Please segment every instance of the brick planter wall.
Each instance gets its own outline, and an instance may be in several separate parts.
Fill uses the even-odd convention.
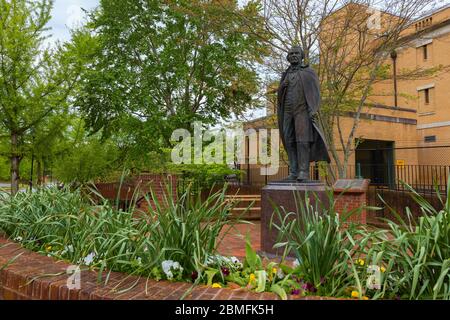
[[[150,191],[152,190],[160,204],[163,204],[165,195],[171,193],[173,197],[177,198],[177,176],[166,174],[143,174],[133,178],[120,184],[119,182],[113,183],[100,183],[95,185],[101,195],[105,198],[114,201],[115,201],[119,195],[121,203],[131,202],[134,195],[137,202],[137,209],[144,211],[148,210],[149,204],[153,206],[153,202],[150,196]],[[145,198],[147,195],[150,201],[149,203]]]
[[[0,236],[0,300],[178,300],[191,288],[191,284],[185,283],[163,281],[159,282],[145,278],[127,275],[115,272],[110,273],[109,282],[105,284],[107,273],[103,273],[103,282],[97,283],[98,272],[86,270],[81,270],[81,284],[80,289],[69,289],[67,283],[70,276],[66,271],[70,264],[24,249],[18,244],[10,241]],[[186,298],[188,300],[277,300],[278,296],[271,293],[258,294],[244,289],[231,289],[227,288],[217,289],[204,286],[196,286]],[[330,300],[330,298],[314,297],[297,297],[291,296],[290,299],[314,300]],[[16,257],[7,267],[2,267]]]

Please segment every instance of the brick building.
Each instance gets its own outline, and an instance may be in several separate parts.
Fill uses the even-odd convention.
[[[411,168],[431,165],[436,166],[450,166],[450,74],[449,70],[450,62],[450,5],[428,13],[410,23],[401,33],[402,46],[397,48],[384,63],[390,75],[385,80],[375,83],[361,115],[361,121],[356,131],[355,139],[362,141],[355,149],[350,158],[349,165],[354,170],[349,170],[348,176],[360,174],[366,178],[387,182],[403,168]],[[273,96],[267,108],[267,116],[246,123],[244,127],[258,129],[275,126],[276,119]],[[352,126],[354,114],[348,111],[341,119],[341,129],[347,137]],[[430,74],[423,73],[415,78],[401,77],[405,70],[435,70]],[[428,177],[428,173],[418,172],[413,179],[420,177],[430,180],[438,174],[446,180],[448,168],[445,175],[435,171]],[[348,10],[356,10],[349,4],[331,15],[345,14]],[[386,17],[394,19],[398,17]]]

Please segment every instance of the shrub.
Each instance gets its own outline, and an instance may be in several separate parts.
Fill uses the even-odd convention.
[[[223,185],[226,181],[226,177],[231,175],[235,175],[240,178],[241,171],[232,169],[226,165],[214,164],[204,164],[176,165],[170,164],[168,170],[172,173],[178,175],[182,185],[188,186],[192,184],[195,188],[195,190],[207,190],[211,188],[215,185]]]

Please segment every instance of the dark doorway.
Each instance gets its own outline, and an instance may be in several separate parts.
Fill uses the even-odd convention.
[[[365,140],[360,142],[356,150],[356,175],[366,179],[371,179],[371,184],[375,185],[394,186],[395,182],[394,156],[393,151],[394,145],[394,141],[369,140]]]

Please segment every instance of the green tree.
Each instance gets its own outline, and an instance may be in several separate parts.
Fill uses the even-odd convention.
[[[44,47],[46,38],[47,24],[49,20],[53,1],[49,0],[30,1],[24,0],[0,0],[0,108],[1,112],[0,123],[0,139],[7,139],[9,147],[1,153],[10,159],[11,183],[12,195],[18,192],[20,173],[20,163],[30,149],[30,145],[33,141],[32,137],[39,129],[39,125],[50,117],[62,112],[68,112],[69,104],[69,96],[79,79],[83,65],[81,62],[83,55],[73,53],[85,48],[84,37],[78,37],[80,43],[63,45],[57,44],[54,48]]]
[[[194,121],[201,121],[206,124],[214,124],[235,114],[239,114],[256,105],[255,94],[259,91],[256,64],[261,63],[267,49],[258,37],[253,36],[255,30],[263,25],[258,3],[253,1],[241,8],[236,1],[194,1],[172,0],[166,1],[102,0],[98,11],[92,14],[91,26],[100,44],[95,64],[87,72],[82,91],[76,102],[84,114],[89,127],[96,131],[102,130],[103,134],[118,136],[122,143],[137,147],[137,152],[129,151],[129,155],[135,154],[138,158],[144,153],[169,146],[172,131],[177,128],[189,128]],[[236,16],[244,16],[253,23],[245,25]]]
[[[86,183],[101,178],[105,181],[112,174],[119,171],[119,167],[121,164],[119,150],[112,140],[102,140],[99,134],[89,136],[84,129],[83,123],[75,121],[70,127],[66,134],[70,135],[60,142],[65,146],[59,146],[59,150],[64,150],[53,160],[53,173],[59,180],[65,183]]]

